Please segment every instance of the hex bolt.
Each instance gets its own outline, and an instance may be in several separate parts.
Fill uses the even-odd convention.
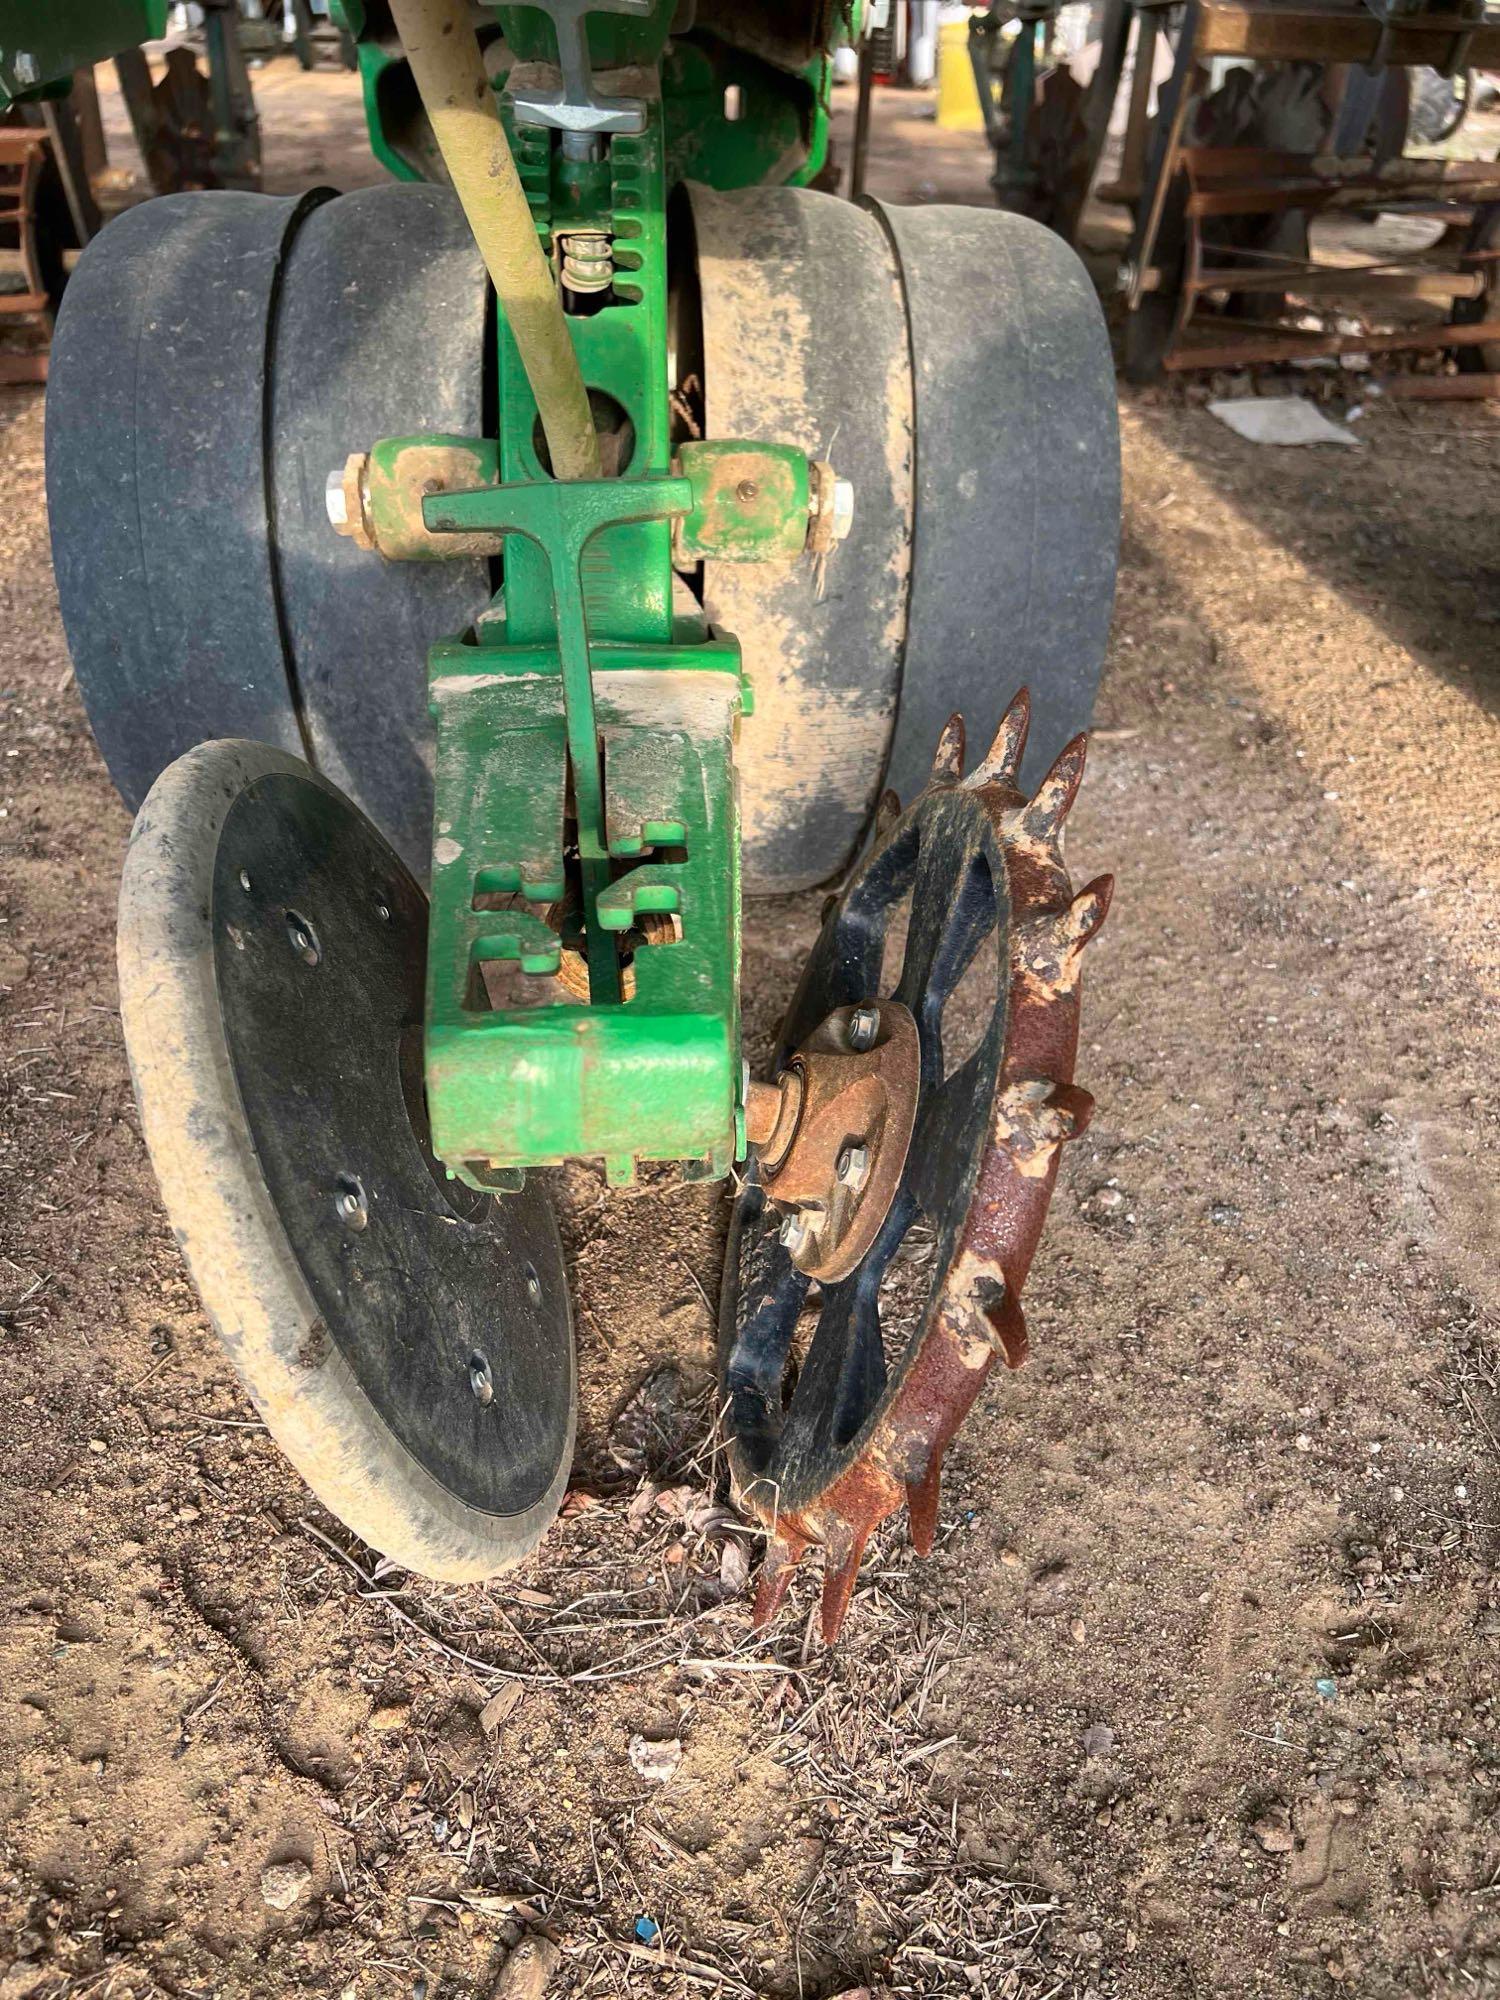
[[[482,1406],[487,1406],[493,1401],[494,1387],[491,1366],[486,1356],[476,1351],[471,1355],[468,1367],[469,1384],[476,1401]]]
[[[793,1258],[810,1246],[813,1233],[806,1219],[800,1212],[792,1211],[783,1216],[779,1231],[779,1240]]]
[[[359,1231],[364,1229],[368,1222],[368,1207],[362,1184],[354,1176],[340,1176],[335,1202],[336,1211],[343,1222],[352,1230]]]
[[[329,471],[325,484],[325,506],[329,522],[337,530],[345,530],[349,521],[347,499],[344,487],[344,469],[340,467]]]
[[[872,1047],[879,1029],[880,1019],[878,1009],[868,1006],[861,1006],[854,1009],[850,1017],[848,1027],[848,1037],[851,1048],[857,1052],[864,1052]]]
[[[863,1145],[849,1144],[840,1151],[836,1166],[836,1177],[839,1184],[856,1191],[864,1182],[868,1176],[870,1165],[870,1150]]]
[[[335,532],[354,541],[362,548],[374,549],[376,545],[366,510],[366,481],[369,465],[369,453],[350,454],[343,466],[330,471],[325,482],[325,507],[329,521]]]
[[[739,481],[736,490],[737,497],[743,503],[748,505],[758,497],[759,489],[757,484],[753,479],[746,478]]]
[[[288,938],[293,950],[308,966],[315,967],[320,963],[321,949],[315,932],[311,924],[294,911],[285,912]]]

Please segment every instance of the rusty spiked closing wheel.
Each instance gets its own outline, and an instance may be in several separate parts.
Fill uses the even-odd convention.
[[[955,715],[942,733],[928,786],[905,812],[888,793],[869,850],[833,901],[786,1018],[777,1063],[782,1078],[810,1070],[820,1049],[878,1054],[904,1013],[916,1026],[915,1108],[878,1219],[856,1264],[825,1251],[836,1213],[821,1237],[807,1228],[807,1211],[778,1198],[778,1166],[797,1142],[780,1134],[753,1155],[731,1226],[720,1327],[721,1398],[735,1497],[769,1535],[755,1607],[758,1625],[775,1615],[800,1557],[814,1543],[824,1549],[823,1637],[837,1638],[870,1532],[906,1501],[915,1548],[929,1552],[937,1525],[942,1457],[998,1354],[1015,1369],[1028,1351],[1021,1294],[1048,1209],[1061,1145],[1086,1127],[1093,1100],[1074,1084],[1083,949],[1102,927],[1113,885],[1105,875],[1074,894],[1061,852],[1062,828],[1084,772],[1085,738],[1072,739],[1029,799],[1016,786],[1031,710],[1025,690],[1011,703],[987,756],[965,777],[963,720]],[[945,1070],[944,1006],[993,934],[995,982],[978,1046]],[[920,1222],[935,1244],[909,1334],[882,1328],[882,1286],[905,1239]],[[888,930],[909,893],[912,909],[901,974],[889,1002],[876,1002]],[[839,1155],[875,1175],[866,1147],[845,1145]]]

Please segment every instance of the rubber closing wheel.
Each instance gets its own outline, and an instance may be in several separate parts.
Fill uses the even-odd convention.
[[[271,551],[261,410],[269,364],[269,332],[285,244],[319,194],[296,200],[223,191],[162,197],[132,208],[113,221],[84,252],[68,285],[52,346],[47,402],[47,484],[54,567],[65,630],[90,723],[115,783],[133,809],[170,758],[208,737],[245,735],[295,751],[302,741],[281,643]]]
[[[704,564],[702,599],[711,622],[739,638],[757,702],[736,749],[743,788],[745,888],[752,894],[798,889],[839,875],[857,852],[882,782],[909,800],[926,782],[933,743],[954,711],[991,729],[1012,686],[1030,687],[1034,719],[1022,782],[1033,785],[1069,739],[1088,725],[1108,637],[1118,552],[1120,476],[1114,372],[1103,315],[1081,260],[1056,236],[1023,216],[961,207],[863,208],[798,187],[716,192],[689,186],[695,305],[679,285],[678,388],[701,369],[707,434],[790,442],[830,459],[855,490],[852,531],[824,564]]]
[[[427,916],[423,892],[372,824],[329,783],[281,750],[221,740],[188,752],[157,779],[136,821],[121,886],[119,945],[121,1012],[144,1132],[174,1230],[206,1307],[267,1426],[320,1499],[363,1539],[395,1561],[437,1580],[489,1577],[531,1552],[556,1513],[570,1468],[576,1401],[572,1332],[560,1238],[547,1200],[536,1188],[496,1201],[448,1179],[428,1147],[422,1083],[422,988]]]

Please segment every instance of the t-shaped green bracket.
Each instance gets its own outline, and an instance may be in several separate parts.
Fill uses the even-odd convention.
[[[593,913],[598,896],[608,884],[608,847],[602,763],[594,701],[581,565],[585,548],[602,529],[627,523],[684,516],[694,505],[693,489],[688,479],[670,477],[580,482],[532,482],[483,487],[468,492],[430,495],[423,503],[424,524],[432,534],[515,533],[540,547],[548,563],[560,658],[567,744],[584,889],[584,921],[591,990],[601,1000],[621,997],[615,948]]]

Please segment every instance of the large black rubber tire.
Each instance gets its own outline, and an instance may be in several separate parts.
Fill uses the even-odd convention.
[[[483,435],[487,291],[482,262],[452,190],[431,185],[391,184],[355,191],[310,213],[292,241],[278,313],[269,421],[277,560],[284,628],[312,763],[359,803],[422,878],[428,874],[431,833],[431,726],[427,711],[426,651],[434,640],[461,631],[489,601],[489,566],[479,560],[391,563],[330,531],[323,487],[329,470],[382,437],[427,433]]]
[[[787,186],[722,193],[694,185],[689,188],[702,328],[702,370],[708,435],[792,444],[828,460],[855,486],[854,525],[821,569],[808,560],[773,564],[705,563],[704,604],[711,622],[738,638],[755,696],[755,714],[742,727],[736,760],[741,780],[744,885],[754,894],[803,889],[840,872],[857,850],[879,791],[896,706],[906,623],[913,495],[911,378],[904,304],[890,248],[874,216],[830,195]]]
[[[333,534],[323,509],[326,473],[380,437],[427,430],[482,431],[486,294],[483,270],[451,190],[405,184],[292,200],[222,191],[167,197],[126,212],[81,257],[59,316],[48,396],[48,495],[59,596],[78,681],[102,754],[127,803],[137,806],[159,771],[186,749],[211,737],[244,736],[312,756],[369,813],[419,875],[427,874],[432,789],[425,709],[425,646],[466,626],[490,595],[485,563],[389,564]]]
[[[162,767],[208,736],[244,736],[296,752],[303,745],[283,656],[270,543],[263,424],[270,331],[286,241],[315,203],[219,191],[166,197],[129,210],[108,226],[81,256],[65,296],[52,344],[47,402],[47,484],[54,570],[77,680],[104,759],[128,806],[137,807]]]
[[[802,888],[838,875],[855,853],[882,783],[908,799],[924,785],[943,723],[961,710],[975,740],[995,724],[1018,686],[1031,686],[1034,718],[1024,777],[1038,779],[1067,738],[1088,724],[1107,640],[1117,559],[1120,481],[1114,377],[1103,315],[1080,260],[1057,236],[1014,214],[957,207],[862,209],[802,188],[754,189],[727,196],[692,187],[708,434],[791,442],[828,459],[855,486],[854,529],[818,574],[812,565],[705,565],[704,601],[711,620],[740,638],[757,703],[741,734],[745,886],[751,893]]]
[[[431,1154],[420,1074],[427,903],[419,886],[369,821],[302,761],[256,743],[218,741],[197,746],[160,775],[137,817],[120,888],[120,1009],[145,1139],[187,1265],[235,1367],[274,1436],[322,1502],[389,1558],[439,1580],[487,1578],[529,1554],[557,1512],[570,1468],[577,1401],[572,1329],[561,1240],[545,1195],[535,1186],[495,1201],[448,1179]]]
[[[910,326],[915,392],[916,494],[909,625],[886,783],[907,802],[925,785],[942,727],[952,712],[963,712],[973,741],[986,741],[1017,688],[1031,688],[1032,720],[1021,783],[1037,782],[1065,742],[1089,723],[1107,642],[1117,567],[1120,502],[1118,422],[1112,358],[1102,311],[1080,258],[1061,239],[1025,216],[956,206],[879,206],[898,255]]]

